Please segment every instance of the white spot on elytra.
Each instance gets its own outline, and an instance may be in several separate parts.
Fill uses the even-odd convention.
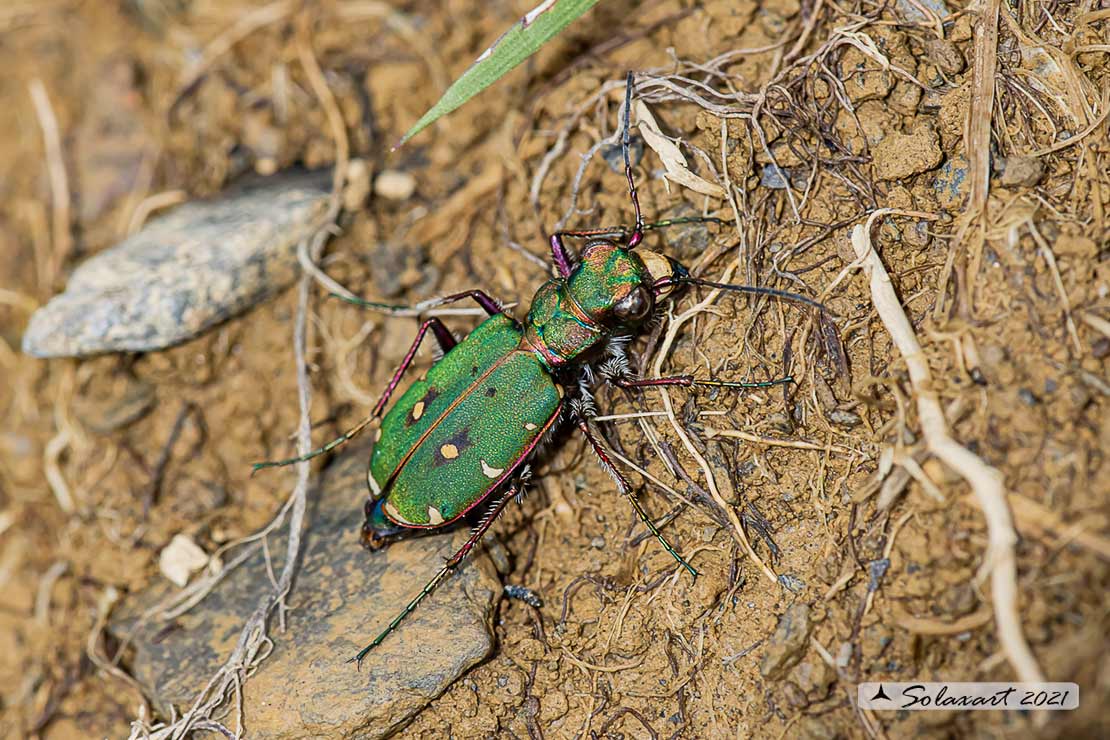
[[[429,523],[433,525],[438,525],[444,523],[444,518],[439,510],[432,506],[428,506],[428,511]]]
[[[411,412],[412,419],[415,421],[420,419],[422,417],[425,407],[425,403],[422,401],[418,401],[414,406]]]
[[[529,431],[533,431],[533,430],[537,429],[537,425],[531,422],[527,422],[526,424],[525,422],[524,428]]]
[[[458,448],[452,444],[443,444],[440,449],[440,454],[446,459],[454,459],[458,457],[459,453]]]
[[[392,519],[399,523],[406,523],[407,521],[390,501],[386,500],[383,506],[385,513]]]
[[[491,479],[496,479],[504,472],[504,468],[494,468],[488,465],[486,461],[482,458],[481,462],[482,470],[485,476]]]

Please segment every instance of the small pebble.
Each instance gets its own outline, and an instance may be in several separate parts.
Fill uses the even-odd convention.
[[[1029,157],[1013,156],[1000,160],[1002,171],[999,177],[1000,184],[1005,187],[1033,187],[1040,181],[1044,173],[1044,167],[1040,159]]]
[[[209,559],[208,554],[190,538],[181,534],[176,534],[169,543],[161,552],[159,558],[159,569],[166,578],[180,588],[186,586],[191,575],[205,566]]]
[[[361,210],[370,194],[371,190],[371,166],[365,159],[354,159],[348,163],[343,194],[343,206],[345,210],[351,212]]]
[[[829,413],[830,420],[839,425],[848,428],[853,428],[861,424],[861,418],[854,412],[841,409],[836,409]]]
[[[401,201],[409,199],[416,190],[416,179],[409,173],[397,170],[383,170],[374,181],[374,190],[375,194],[388,200]]]
[[[790,173],[774,164],[770,163],[764,165],[761,173],[760,186],[772,189],[786,189],[788,186],[788,180]]]

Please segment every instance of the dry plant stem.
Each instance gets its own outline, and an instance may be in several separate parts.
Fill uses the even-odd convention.
[[[50,102],[49,97],[41,80],[36,79],[29,82],[29,92],[43,135],[45,153],[51,190],[52,210],[52,238],[53,250],[48,277],[51,281],[55,278],[67,259],[72,247],[72,237],[70,231],[70,199],[68,181],[61,145],[61,137],[57,120]],[[44,289],[50,289],[49,285],[39,286]]]
[[[802,440],[784,440],[761,436],[735,429],[718,429],[706,427],[705,432],[706,437],[710,439],[718,436],[745,440],[757,444],[826,452],[834,452],[853,455],[863,455],[860,451],[838,445],[830,444],[824,445]]]
[[[296,46],[298,58],[313,91],[325,113],[336,149],[336,160],[333,172],[333,187],[327,211],[323,215],[319,229],[332,228],[342,204],[342,194],[350,156],[350,146],[342,114],[328,85],[311,46],[311,26],[309,13],[305,12],[298,17]],[[318,254],[309,255],[309,240],[304,240],[298,245],[297,256],[301,267],[327,290],[348,299],[356,299],[356,296],[321,270],[317,265]]]
[[[988,607],[951,622],[915,617],[897,607],[894,611],[895,623],[903,629],[912,633],[926,635],[954,635],[985,626],[991,622],[992,614]]]
[[[1062,541],[1085,548],[1110,563],[1110,539],[1090,530],[1095,529],[1099,524],[1079,520],[1072,524],[1063,521],[1059,514],[1039,503],[1016,493],[1011,493],[1007,498],[1021,530],[1047,531],[1057,535]],[[960,501],[969,504],[974,503],[970,496]]]
[[[1077,355],[1082,355],[1083,350],[1072,314],[1071,306],[1051,247],[1040,233],[1032,219],[1026,222],[1026,225],[1039,248],[1050,270],[1065,316],[1066,327],[1075,347]]]
[[[146,700],[138,683],[133,677],[120,668],[104,654],[100,647],[100,638],[107,624],[108,618],[121,597],[121,593],[113,586],[107,586],[98,598],[95,621],[87,636],[85,648],[86,655],[95,666],[100,670],[132,688],[135,692],[137,700],[144,711],[148,711]]]
[[[174,101],[180,100],[201,78],[215,61],[232,49],[234,45],[261,28],[284,20],[295,8],[294,0],[280,0],[247,13],[225,31],[212,40],[203,50],[201,57],[188,67],[182,74]]]
[[[72,514],[77,508],[75,498],[61,469],[60,459],[62,454],[75,441],[72,426],[66,422],[65,415],[66,404],[72,400],[74,384],[74,365],[70,364],[63,373],[58,385],[54,413],[54,423],[59,432],[49,440],[44,449],[44,474],[60,508],[67,514]]]
[[[733,527],[735,538],[747,554],[772,583],[778,584],[778,577],[758,556],[754,551],[735,511],[724,499],[719,490],[713,473],[707,462],[694,446],[675,416],[668,390],[662,386],[658,388],[669,420],[676,433],[691,456],[697,461],[705,476],[710,494],[720,509],[726,512]],[[702,302],[676,317],[671,321],[663,341],[656,355],[653,367],[654,377],[662,377],[662,365],[667,356],[681,326],[711,305],[721,293],[720,289],[714,289]],[[722,282],[729,282],[734,270],[730,268],[722,278]]]
[[[1090,124],[1075,136],[1062,140],[1031,153],[1027,156],[1038,158],[1071,147],[1080,142],[1090,135],[1105,122],[1110,112],[1110,87],[1108,87],[1103,96],[1100,113]]]
[[[183,190],[175,189],[152,195],[139,202],[128,220],[125,235],[130,236],[136,234],[142,227],[150,216],[156,211],[182,203],[188,199],[188,193]]]
[[[1020,680],[1030,682],[1044,681],[1044,676],[1024,637],[1017,609],[1017,583],[1014,547],[1017,537],[1006,500],[1001,473],[955,441],[950,434],[926,359],[918,342],[913,327],[899,302],[888,274],[872,245],[869,231],[875,220],[873,215],[864,226],[854,226],[852,234],[853,248],[869,277],[872,300],[881,319],[906,363],[915,397],[922,431],[928,449],[942,461],[967,480],[985,517],[988,530],[988,547],[982,569],[990,572],[992,599],[999,641],[1008,660]]]
[[[964,139],[970,180],[968,201],[956,238],[952,241],[940,282],[941,292],[936,302],[934,318],[941,319],[944,306],[944,287],[948,284],[955,261],[957,250],[969,243],[965,238],[970,227],[977,225],[976,236],[968,249],[970,257],[965,277],[959,284],[962,295],[969,298],[974,291],[968,282],[975,283],[981,257],[985,228],[985,212],[989,191],[990,169],[990,146],[996,82],[999,8],[1001,0],[981,0],[977,3],[978,17],[974,33],[974,55],[972,69],[972,91]]]

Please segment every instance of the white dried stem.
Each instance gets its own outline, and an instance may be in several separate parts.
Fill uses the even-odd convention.
[[[877,211],[862,225],[855,226],[852,233],[852,245],[863,269],[870,279],[870,288],[873,304],[904,360],[909,373],[923,435],[929,451],[964,478],[970,485],[987,524],[988,546],[983,565],[983,574],[989,572],[991,579],[991,593],[998,638],[1004,654],[1020,680],[1027,682],[1045,681],[1044,676],[1025,639],[1017,609],[1016,561],[1014,548],[1017,538],[1006,499],[1002,474],[956,441],[950,434],[926,359],[910,322],[898,299],[887,272],[871,243],[870,230],[877,216],[885,215]]]

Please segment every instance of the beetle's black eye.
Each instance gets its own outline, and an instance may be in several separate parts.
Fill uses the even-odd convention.
[[[639,285],[631,293],[616,303],[613,308],[614,314],[623,321],[630,322],[638,321],[644,318],[650,313],[653,303],[651,294],[644,286]]]

